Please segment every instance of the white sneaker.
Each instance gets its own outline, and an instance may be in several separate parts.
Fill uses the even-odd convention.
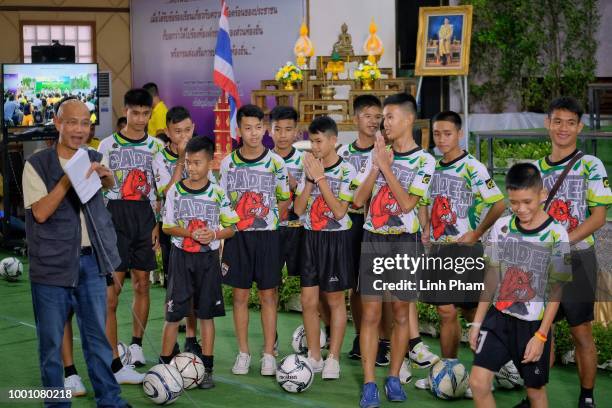
[[[72,391],[72,396],[77,397],[86,395],[87,391],[84,385],[80,376],[75,374],[64,379],[64,388]]]
[[[422,390],[426,390],[430,389],[430,387],[429,378],[427,377],[419,379],[414,383],[415,388]]]
[[[136,344],[131,344],[128,348],[130,352],[129,364],[139,367],[146,365],[146,361],[142,347]]]
[[[427,368],[431,366],[440,360],[440,357],[430,351],[428,346],[424,343],[420,341],[409,353],[409,357],[412,362],[413,368]]]
[[[276,375],[276,371],[277,367],[276,360],[274,356],[270,354],[264,353],[261,362],[261,367],[260,372],[262,376],[272,376]]]
[[[308,357],[308,362],[310,363],[312,370],[313,368],[313,373],[321,373],[324,367],[324,361],[322,357],[318,361],[309,356]]]
[[[140,384],[143,382],[145,375],[135,371],[135,365],[124,365],[119,371],[114,374],[116,380],[118,384]]]
[[[410,365],[410,361],[408,359],[404,359],[400,368],[399,375],[400,382],[403,384],[408,384],[412,379],[412,374]]]
[[[340,375],[340,365],[338,360],[331,354],[329,354],[323,365],[322,372],[322,379],[339,379]]]
[[[246,375],[249,371],[251,358],[250,354],[246,353],[239,352],[236,358],[235,364],[232,369],[232,373],[236,375]]]

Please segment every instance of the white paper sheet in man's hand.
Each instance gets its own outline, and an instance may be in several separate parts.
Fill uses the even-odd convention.
[[[88,153],[85,149],[80,148],[66,164],[64,170],[71,182],[72,186],[78,195],[82,203],[88,202],[97,192],[102,186],[100,178],[94,170],[87,179],[86,176],[91,166]]]

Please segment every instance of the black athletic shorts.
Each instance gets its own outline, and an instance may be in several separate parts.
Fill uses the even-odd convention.
[[[490,307],[480,329],[473,365],[482,367],[494,372],[500,371],[498,370],[511,359],[524,380],[526,388],[540,388],[548,383],[551,340],[551,334],[547,334],[548,339],[545,343],[543,353],[538,361],[525,364],[521,363],[528,343],[541,325],[541,321],[526,321],[501,312],[494,307]]]
[[[350,230],[336,231],[317,231],[305,230],[302,249],[301,276],[301,287],[308,287],[319,286],[320,290],[326,292],[335,292],[349,289],[354,286],[352,268],[351,234]]]
[[[280,226],[279,230],[282,254],[282,261],[287,267],[288,276],[300,276],[300,260],[304,230],[303,226],[298,227]]]
[[[443,282],[448,284],[447,290],[424,290],[419,293],[420,299],[425,302],[436,306],[449,305],[451,304],[467,310],[477,308],[482,291],[478,290],[473,291],[462,289],[468,286],[458,287],[462,284],[471,285],[484,282],[484,262],[483,258],[484,250],[482,243],[478,242],[472,245],[465,245],[454,243],[442,244],[438,243],[432,245],[428,254],[428,267],[422,269],[420,279],[435,282]],[[451,258],[454,269],[443,268],[445,263],[449,266]],[[450,280],[457,282],[455,287],[450,287]],[[475,263],[476,259],[480,259],[480,264]]]
[[[361,247],[364,231],[363,227],[364,223],[364,213],[354,213],[348,212],[350,219],[351,217],[352,225],[350,231],[351,250],[353,263],[352,268],[353,279],[354,285],[353,289],[358,291],[357,285],[358,281],[360,264],[361,251]]]
[[[571,251],[572,277],[572,281],[564,285],[562,298],[555,321],[566,319],[570,327],[574,327],[594,320],[594,309],[595,295],[597,284],[597,274],[598,266],[594,247],[582,250]]]
[[[157,264],[154,252],[152,248],[152,231],[156,224],[155,217],[149,201],[109,200],[107,207],[111,214],[117,237],[117,246],[121,259],[121,263],[116,271],[125,272],[134,269],[148,272],[157,269]]]
[[[363,235],[358,288],[363,300],[386,301],[417,301],[417,277],[420,273],[419,268],[414,269],[411,264],[404,264],[403,259],[424,258],[424,248],[421,242],[420,233],[384,234],[378,234],[365,230]],[[398,265],[392,262],[399,258],[403,261]]]
[[[221,274],[219,255],[217,250],[205,252],[190,253],[182,250],[173,245],[170,251],[169,264],[168,283],[166,297],[166,312],[165,319],[169,322],[177,322],[191,314],[192,306],[196,317],[200,319],[210,319],[225,315],[222,291]]]
[[[222,269],[223,283],[235,288],[250,289],[255,281],[259,290],[277,288],[281,282],[282,262],[280,236],[279,231],[238,231],[232,238],[225,240],[223,254]]]

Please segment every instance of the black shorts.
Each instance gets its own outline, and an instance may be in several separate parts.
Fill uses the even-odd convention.
[[[417,277],[420,273],[419,267],[415,270],[408,264],[403,263],[397,267],[382,264],[386,260],[409,259],[424,257],[424,248],[421,242],[420,233],[384,234],[373,233],[368,230],[364,231],[360,261],[359,281],[358,286],[360,294],[364,300],[387,301],[417,301]]]
[[[165,319],[169,322],[177,322],[191,314],[192,307],[198,319],[210,319],[225,315],[222,290],[219,254],[217,250],[205,252],[189,253],[178,248],[173,245],[170,251],[168,281],[166,297],[166,310]]]
[[[364,231],[363,227],[364,223],[364,213],[354,213],[348,212],[349,216],[352,222],[350,233],[351,248],[353,263],[352,269],[354,286],[353,289],[358,291],[357,285],[359,274],[361,250],[361,246],[363,238]]]
[[[301,287],[308,287],[319,286],[320,290],[326,292],[337,292],[352,288],[353,284],[351,241],[350,230],[336,231],[317,231],[305,230],[303,242],[300,281]]]
[[[107,207],[111,214],[117,237],[117,246],[121,260],[121,264],[116,270],[120,272],[127,272],[133,269],[147,272],[157,269],[157,264],[155,254],[152,248],[152,231],[156,224],[155,217],[150,202],[146,201],[114,200],[109,200]]]
[[[596,255],[594,247],[583,250],[571,251],[572,275],[572,281],[567,283],[563,289],[562,299],[556,316],[555,321],[566,319],[570,327],[574,327],[594,320],[594,306],[597,283],[597,272],[598,268]]]
[[[551,340],[551,334],[547,334],[548,339],[545,343],[543,353],[538,361],[525,364],[521,363],[527,345],[541,325],[541,321],[525,321],[499,311],[494,307],[490,307],[481,326],[473,365],[485,368],[495,373],[511,359],[524,380],[526,388],[540,388],[548,383]]]
[[[481,291],[477,290],[470,291],[458,288],[462,283],[474,287],[474,283],[484,283],[484,262],[483,258],[484,250],[482,243],[478,242],[473,245],[463,245],[455,243],[441,244],[432,244],[428,256],[428,267],[423,269],[420,277],[421,281],[428,280],[432,282],[443,282],[448,284],[452,280],[459,283],[454,287],[443,290],[424,290],[419,293],[420,299],[424,302],[437,306],[452,305],[468,310],[476,308],[480,299]],[[443,268],[444,263],[448,263],[449,259],[453,259],[453,269]],[[482,267],[476,267],[476,259],[480,259]],[[457,260],[462,258],[460,265]],[[473,260],[468,264],[466,260]]]
[[[245,231],[236,233],[232,238],[225,240],[223,254],[222,269],[223,283],[235,288],[250,289],[255,281],[259,290],[276,288],[280,285],[282,266],[280,235],[278,231]]]
[[[300,256],[302,245],[304,229],[303,227],[295,227],[281,226],[279,229],[282,251],[282,263],[287,265],[287,271],[289,276],[300,276]]]

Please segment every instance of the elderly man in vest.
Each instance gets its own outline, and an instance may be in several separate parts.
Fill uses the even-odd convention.
[[[83,350],[98,407],[125,407],[130,405],[119,397],[120,389],[111,370],[112,352],[105,334],[106,310],[106,275],[112,272],[120,263],[112,221],[104,205],[101,190],[84,205],[79,199],[63,169],[66,163],[88,139],[90,121],[89,111],[84,103],[74,98],[62,101],[54,121],[59,134],[58,144],[34,154],[26,162],[23,175],[23,190],[26,213],[26,230],[29,253],[31,290],[39,347],[39,361],[43,387],[64,388],[64,378],[61,351],[64,326],[71,310],[77,315]],[[88,173],[97,172],[106,188],[112,186],[113,180],[110,170],[100,165],[101,155],[90,149],[88,153],[92,166]],[[50,407],[71,406],[69,401],[47,400],[45,406]]]

